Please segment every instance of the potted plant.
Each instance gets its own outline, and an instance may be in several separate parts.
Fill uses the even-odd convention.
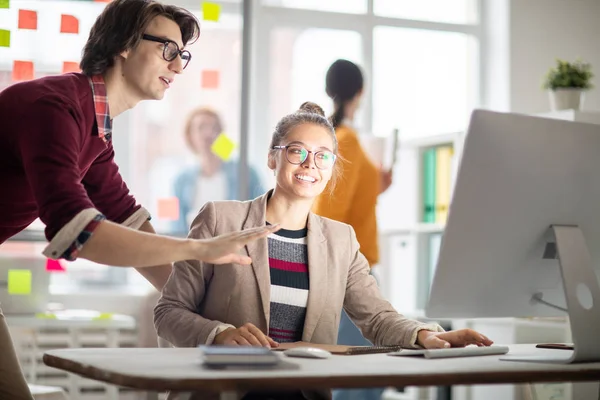
[[[578,60],[572,63],[564,60],[557,59],[557,65],[549,70],[546,75],[543,86],[549,92],[551,108],[553,111],[567,109],[579,110],[583,105],[585,91],[592,88],[591,79],[593,75],[590,64]]]

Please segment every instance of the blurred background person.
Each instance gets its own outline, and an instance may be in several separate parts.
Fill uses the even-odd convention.
[[[219,115],[213,110],[207,107],[201,107],[192,111],[187,120],[184,133],[187,146],[197,157],[197,163],[187,168],[177,175],[174,185],[174,192],[179,201],[179,218],[175,223],[174,230],[178,233],[187,233],[190,225],[198,212],[206,202],[224,200],[241,200],[238,195],[239,179],[239,163],[235,160],[224,160],[212,151],[212,144],[223,131],[223,124]],[[250,167],[249,177],[250,199],[262,195],[265,191],[254,168]]]
[[[316,214],[351,225],[355,230],[361,253],[366,257],[371,268],[379,261],[379,253],[376,208],[378,196],[390,187],[392,180],[392,172],[375,165],[361,145],[358,134],[352,125],[363,94],[364,82],[363,74],[357,65],[347,60],[339,59],[330,66],[326,75],[326,93],[333,100],[334,110],[331,120],[336,132],[341,160],[340,183],[334,187],[331,193],[327,190],[318,198],[313,210]],[[363,336],[344,311],[341,317],[338,339],[338,344],[351,345],[372,345]],[[385,388],[376,389],[334,390],[333,394],[334,400],[365,399],[379,399]]]

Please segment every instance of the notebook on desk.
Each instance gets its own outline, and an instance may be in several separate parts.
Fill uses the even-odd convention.
[[[402,347],[398,345],[394,346],[354,346],[340,345],[318,344],[306,342],[295,342],[293,343],[281,343],[279,347],[272,349],[276,351],[283,351],[295,347],[309,347],[318,348],[329,351],[331,353],[337,355],[362,355],[369,354],[388,353],[401,351]]]

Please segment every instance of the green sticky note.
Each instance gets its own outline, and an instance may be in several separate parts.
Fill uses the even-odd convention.
[[[14,295],[27,295],[31,294],[31,286],[32,275],[30,270],[23,270],[20,269],[16,270],[8,270],[8,290],[9,294]]]
[[[45,313],[36,313],[36,318],[41,319],[57,319],[57,316],[53,313],[47,312]]]
[[[213,143],[210,150],[224,161],[226,161],[230,158],[231,154],[235,147],[235,143],[225,134],[221,133],[216,139]]]
[[[10,31],[8,30],[4,30],[0,29],[0,47],[10,47]]]
[[[221,6],[218,4],[207,2],[203,2],[202,4],[203,18],[204,20],[211,21],[218,21],[220,17]]]
[[[93,318],[93,320],[108,320],[112,319],[113,315],[113,313],[100,313],[100,315],[96,317]]]
[[[10,0],[0,0],[0,9],[5,8],[9,8],[10,4]]]

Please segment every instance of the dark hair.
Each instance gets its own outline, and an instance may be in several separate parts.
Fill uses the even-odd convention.
[[[273,147],[281,144],[292,130],[298,126],[304,124],[313,124],[325,128],[332,138],[333,144],[333,153],[338,157],[333,168],[332,177],[330,183],[330,189],[332,192],[337,179],[341,172],[340,157],[338,154],[338,142],[336,137],[334,128],[329,120],[325,116],[323,109],[317,104],[310,102],[304,102],[297,111],[282,118],[276,126],[269,148],[269,155],[273,156],[274,152]]]
[[[104,73],[114,65],[115,59],[119,54],[126,50],[135,48],[139,43],[149,23],[157,16],[163,16],[177,23],[181,31],[183,44],[192,43],[199,37],[200,31],[199,22],[193,14],[182,8],[170,5],[165,5],[153,0],[112,0],[105,8],[96,20],[92,28],[88,39],[83,49],[80,67],[84,74],[90,76]]]
[[[331,122],[335,129],[340,125],[344,117],[346,103],[357,95],[363,88],[364,81],[362,72],[357,65],[347,60],[341,59],[337,59],[329,68],[326,75],[326,93],[332,99],[334,103],[335,110],[331,117]]]

